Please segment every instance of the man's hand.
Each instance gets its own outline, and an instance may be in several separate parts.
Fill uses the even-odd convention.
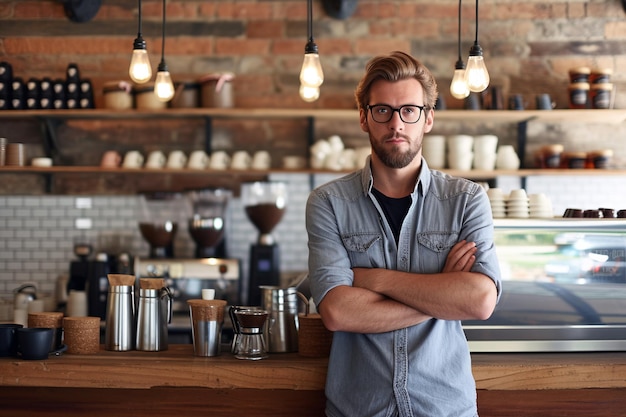
[[[477,250],[475,243],[463,240],[453,246],[448,255],[442,272],[469,272],[476,259],[475,254]]]

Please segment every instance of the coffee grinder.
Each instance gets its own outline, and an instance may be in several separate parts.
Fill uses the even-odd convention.
[[[241,187],[241,199],[248,218],[259,231],[258,241],[250,246],[250,264],[248,286],[248,305],[259,305],[261,301],[261,293],[259,285],[280,286],[280,265],[279,248],[271,233],[283,217],[286,207],[286,187],[284,183],[278,182],[254,182],[252,183],[243,183]]]
[[[188,221],[188,230],[190,235],[196,244],[195,258],[226,258],[226,248],[224,236],[225,228],[225,214],[227,205],[233,193],[228,190],[222,189],[216,189],[210,190],[204,190],[194,191],[189,193],[193,212],[192,217]]]
[[[150,258],[174,258],[174,242],[181,214],[185,212],[185,207],[183,197],[180,193],[172,193],[156,192],[158,193],[142,194],[140,199],[141,217],[139,224],[140,232],[142,236],[150,245]]]

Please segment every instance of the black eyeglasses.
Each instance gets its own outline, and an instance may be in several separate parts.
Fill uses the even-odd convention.
[[[380,123],[388,123],[392,118],[394,112],[398,112],[400,118],[404,123],[413,124],[418,122],[424,109],[428,109],[428,106],[408,105],[404,105],[398,108],[394,108],[388,105],[381,105],[378,104],[374,105],[367,105],[367,109],[371,111],[371,114],[374,121]]]

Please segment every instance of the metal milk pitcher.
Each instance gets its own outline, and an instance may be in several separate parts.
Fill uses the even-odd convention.
[[[139,296],[137,322],[136,349],[142,351],[162,351],[168,349],[168,325],[171,321],[172,315],[172,295],[168,287],[164,287],[160,289],[140,289]]]
[[[298,317],[298,298],[306,300],[306,297],[297,291],[295,287],[283,288],[272,286],[260,286],[262,308],[268,312],[268,317],[265,324],[266,328],[264,334],[265,339],[268,352],[272,353],[285,352],[298,352],[298,330],[299,326]]]
[[[134,286],[124,285],[111,285],[109,289],[107,302],[105,336],[105,350],[120,351],[134,350],[135,336],[135,328],[136,324],[135,319]]]

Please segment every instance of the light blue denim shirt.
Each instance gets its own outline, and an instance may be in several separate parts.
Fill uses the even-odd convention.
[[[493,279],[500,297],[501,289],[500,271],[493,240],[493,224],[489,200],[481,187],[473,182],[430,170],[423,158],[420,176],[412,195],[412,203],[402,226],[398,245],[379,204],[371,193],[372,179],[368,159],[365,168],[317,188],[309,196],[306,215],[309,251],[309,273],[313,298],[318,304],[333,287],[353,284],[352,268],[382,268],[419,273],[441,273],[451,247],[460,240],[475,241],[478,250],[472,271],[482,273]],[[335,332],[329,362],[326,386],[327,416],[364,417],[414,416],[429,417],[477,417],[475,381],[472,374],[470,353],[460,321],[431,319],[416,326],[379,334],[366,334]]]

